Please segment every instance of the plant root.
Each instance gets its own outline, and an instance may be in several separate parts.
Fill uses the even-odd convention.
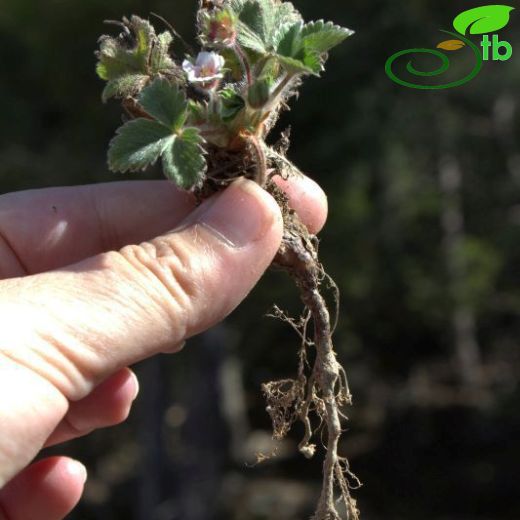
[[[343,502],[347,520],[359,520],[359,512],[350,491],[359,487],[361,483],[350,470],[348,460],[338,455],[338,442],[342,433],[341,418],[346,418],[341,409],[352,402],[345,371],[337,361],[331,338],[338,316],[339,293],[338,288],[319,262],[317,237],[310,234],[295,212],[289,207],[287,197],[273,181],[273,177],[280,175],[283,179],[302,175],[296,166],[285,157],[289,134],[283,134],[280,145],[277,149],[267,147],[263,142],[233,153],[228,150],[213,150],[209,155],[209,168],[206,183],[195,195],[201,200],[224,188],[240,175],[255,180],[273,196],[280,206],[284,221],[284,232],[281,245],[271,266],[283,270],[292,278],[298,289],[304,306],[303,314],[297,321],[275,306],[271,316],[288,323],[297,333],[301,340],[297,379],[286,379],[264,383],[262,389],[267,402],[266,410],[272,419],[273,439],[280,440],[286,436],[295,422],[300,421],[304,427],[304,435],[298,447],[300,452],[307,458],[312,458],[316,451],[316,444],[311,442],[316,435],[320,439],[323,432],[327,431],[327,439],[323,443],[326,453],[323,468],[323,479],[321,495],[315,512],[311,520],[343,520],[336,507],[337,501]],[[322,293],[323,286],[333,289],[335,311],[332,325],[327,303]],[[314,413],[319,419],[319,424],[313,429],[311,418]],[[312,369],[308,359],[309,350],[314,346]],[[273,455],[259,455],[258,463]],[[313,333],[311,338],[308,331],[311,321],[313,326]]]
[[[312,520],[342,520],[336,508],[336,490],[344,504],[348,520],[358,520],[359,512],[349,490],[361,484],[350,471],[347,459],[338,456],[338,442],[342,432],[340,417],[342,407],[352,403],[344,369],[338,364],[331,339],[332,331],[330,317],[326,302],[319,289],[324,279],[330,280],[318,259],[317,238],[309,233],[296,214],[288,206],[286,197],[272,181],[265,187],[280,204],[284,218],[284,233],[281,245],[272,266],[283,269],[291,276],[299,290],[305,310],[299,324],[288,318],[277,309],[276,315],[297,329],[302,340],[298,378],[294,380],[285,380],[263,384],[263,391],[268,402],[267,410],[273,422],[274,437],[279,439],[285,436],[295,421],[299,419],[304,425],[305,433],[298,449],[307,458],[313,457],[316,447],[311,441],[313,433],[309,413],[314,410],[320,418],[319,432],[325,425],[327,432],[326,455],[323,467],[323,485],[317,508]],[[315,348],[314,365],[308,378],[305,369],[307,362],[307,349],[312,344]],[[313,323],[314,332],[312,341],[307,338],[307,325],[311,319]]]

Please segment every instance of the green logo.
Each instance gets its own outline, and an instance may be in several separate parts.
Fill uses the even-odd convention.
[[[436,49],[420,48],[407,49],[394,54],[387,59],[385,66],[386,73],[391,80],[402,86],[416,89],[429,90],[440,90],[460,86],[468,82],[477,76],[481,69],[484,61],[506,61],[510,59],[513,51],[510,43],[506,41],[500,41],[498,35],[494,34],[490,38],[489,34],[504,28],[509,23],[510,13],[515,7],[503,5],[487,5],[462,12],[453,20],[453,26],[457,32],[440,31],[454,38],[439,42]],[[439,76],[448,70],[450,66],[450,61],[448,57],[443,51],[453,52],[465,48],[469,49],[474,57],[474,65],[471,71],[461,79],[442,84],[431,85],[416,83],[399,78],[393,70],[394,63],[403,56],[413,54],[428,54],[440,60],[440,64],[434,71],[422,71],[414,67],[411,60],[406,63],[406,71],[413,76],[426,78]],[[479,46],[470,39],[469,35],[483,35]]]

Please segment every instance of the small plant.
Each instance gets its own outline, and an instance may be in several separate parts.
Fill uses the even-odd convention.
[[[305,309],[299,320],[291,320],[275,307],[275,314],[296,328],[302,338],[297,376],[293,379],[264,383],[263,388],[276,439],[282,439],[298,419],[304,424],[305,434],[298,448],[305,457],[312,458],[317,447],[311,441],[325,429],[327,434],[322,493],[314,516],[315,520],[341,519],[336,507],[337,495],[344,501],[347,519],[359,518],[355,501],[350,494],[351,482],[359,483],[349,469],[347,459],[338,455],[338,441],[341,434],[341,407],[352,403],[345,372],[337,360],[331,338],[333,327],[322,291],[323,285],[338,290],[319,262],[316,237],[311,235],[288,205],[286,197],[272,180],[274,176],[288,177],[302,174],[285,156],[289,143],[286,133],[276,147],[267,146],[265,140],[287,102],[296,92],[303,78],[321,74],[330,50],[351,35],[352,31],[324,21],[306,23],[291,3],[278,0],[200,0],[197,16],[198,37],[203,50],[184,59],[176,59],[169,50],[174,37],[180,38],[171,26],[158,35],[149,22],[135,16],[117,23],[123,29],[119,37],[101,36],[99,43],[97,73],[106,83],[102,99],[120,98],[128,119],[117,131],[109,146],[108,161],[111,170],[120,172],[141,171],[160,160],[164,175],[181,188],[194,192],[200,200],[225,187],[237,177],[244,176],[254,180],[274,196],[281,208],[284,220],[284,236],[273,265],[286,271],[298,286]],[[310,413],[318,415],[319,426],[312,428]]]

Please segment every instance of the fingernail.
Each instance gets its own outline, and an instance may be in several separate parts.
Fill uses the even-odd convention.
[[[161,353],[166,354],[172,354],[177,353],[184,349],[185,345],[186,345],[186,341],[181,341],[183,342],[175,344],[171,347],[161,351]]]
[[[236,181],[223,192],[215,197],[216,200],[197,215],[196,222],[212,232],[218,238],[232,247],[239,248],[243,247],[262,238],[273,223],[274,216],[278,210],[276,202],[260,187],[252,181],[245,179],[241,179]],[[271,206],[272,212],[266,211],[266,205]]]
[[[133,401],[136,399],[139,393],[140,387],[138,379],[136,375],[133,371],[131,371],[131,375],[134,382],[134,394],[132,400]]]
[[[67,471],[71,476],[80,478],[83,484],[87,481],[87,469],[83,464],[76,460],[71,460],[68,461]]]

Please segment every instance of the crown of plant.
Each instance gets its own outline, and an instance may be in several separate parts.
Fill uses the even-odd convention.
[[[122,172],[142,170],[161,159],[164,175],[185,190],[202,186],[207,169],[206,154],[210,146],[238,150],[254,138],[262,139],[271,127],[282,104],[294,91],[302,77],[310,75],[318,76],[322,70],[329,50],[351,35],[352,31],[324,21],[306,23],[291,3],[274,0],[225,0],[218,2],[202,2],[198,14],[198,39],[202,46],[201,53],[181,59],[171,56],[170,49],[174,36],[173,30],[157,34],[149,22],[134,15],[120,23],[124,30],[118,37],[104,36],[100,39],[97,69],[98,76],[107,82],[102,96],[104,101],[112,98],[121,98],[132,119],[119,128],[109,147],[108,162],[111,170]]]

